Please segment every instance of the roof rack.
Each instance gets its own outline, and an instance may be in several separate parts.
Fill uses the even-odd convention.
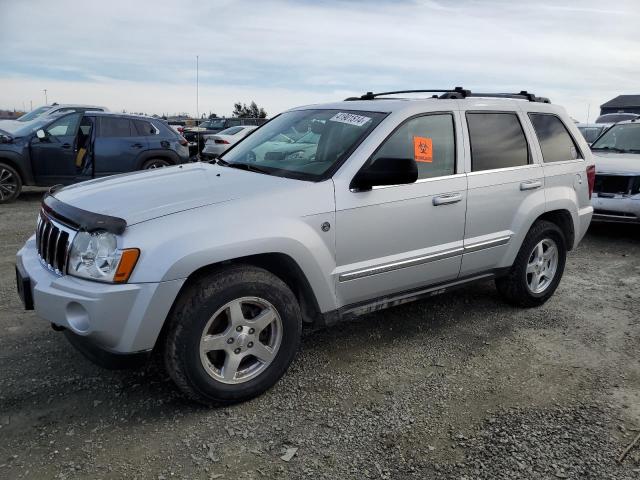
[[[433,95],[432,98],[445,99],[462,99],[470,97],[482,97],[495,98],[516,99],[527,100],[531,102],[547,103],[551,103],[549,99],[545,97],[539,97],[524,90],[518,93],[475,93],[461,87],[456,87],[453,89],[426,89],[406,90],[383,92],[377,93],[369,92],[359,97],[349,97],[344,101],[367,100],[373,100],[379,97],[391,95],[410,93],[440,93],[440,95]]]

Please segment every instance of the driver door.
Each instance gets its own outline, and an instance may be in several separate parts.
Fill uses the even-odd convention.
[[[76,163],[76,137],[82,113],[76,112],[61,117],[39,131],[45,132],[41,139],[37,134],[30,142],[30,156],[36,184],[45,186],[57,184],[69,184],[74,182],[77,176]]]

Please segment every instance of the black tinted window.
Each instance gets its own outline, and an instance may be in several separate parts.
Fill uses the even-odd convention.
[[[155,135],[155,128],[149,122],[140,120],[133,120],[133,123],[138,136],[146,136]]]
[[[100,120],[100,136],[105,137],[127,137],[132,136],[131,123],[129,119],[123,118],[116,118],[102,117]]]
[[[420,179],[451,175],[455,173],[455,146],[453,120],[452,114],[435,114],[415,118],[407,121],[390,136],[372,158],[411,158],[416,161]]]
[[[541,147],[544,163],[571,160],[580,158],[577,147],[568,132],[566,128],[559,118],[554,115],[546,114],[538,114],[530,113],[529,116],[533,125]]]
[[[470,138],[472,162],[472,171],[478,171],[526,165],[528,161],[528,147],[520,121],[515,113],[475,113],[467,112],[467,119]]]

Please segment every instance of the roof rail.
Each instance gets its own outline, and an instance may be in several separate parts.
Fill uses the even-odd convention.
[[[432,98],[447,99],[462,99],[470,97],[482,97],[495,98],[516,99],[527,100],[531,102],[547,103],[551,103],[549,99],[545,97],[539,97],[524,90],[518,93],[476,93],[462,87],[456,87],[453,89],[424,89],[406,90],[383,92],[377,93],[369,92],[359,97],[349,97],[344,101],[367,100],[373,100],[379,97],[391,95],[410,93],[439,93],[442,95],[433,95]]]

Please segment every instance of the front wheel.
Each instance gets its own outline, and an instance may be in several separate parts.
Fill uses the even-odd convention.
[[[16,199],[20,193],[22,188],[22,181],[18,172],[11,166],[4,163],[0,163],[0,204],[10,202]]]
[[[246,400],[262,393],[278,381],[293,360],[300,341],[302,326],[301,314],[296,297],[282,280],[265,270],[250,266],[232,266],[198,279],[182,293],[170,315],[164,350],[165,365],[169,374],[180,389],[193,400],[209,405],[223,405]]]
[[[542,305],[552,296],[560,282],[565,266],[567,249],[564,235],[562,231],[556,224],[542,220],[535,223],[526,236],[512,267],[507,275],[496,279],[496,285],[499,292],[507,302],[517,306],[526,307],[532,307]]]

